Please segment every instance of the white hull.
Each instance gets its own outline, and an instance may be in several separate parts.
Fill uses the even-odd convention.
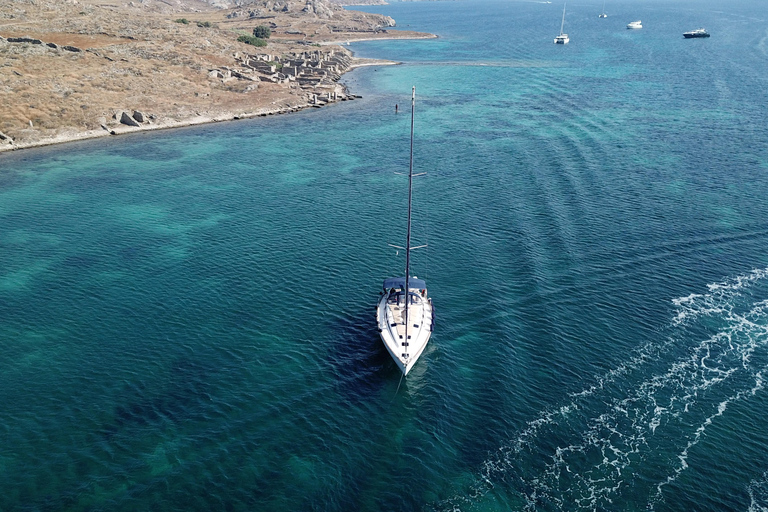
[[[405,315],[404,298],[404,293],[386,291],[381,297],[377,306],[377,323],[381,338],[387,350],[402,373],[406,376],[425,349],[433,328],[433,310],[431,300],[426,297],[426,291],[422,294],[419,290],[411,289],[411,302],[408,306],[407,339]]]
[[[643,29],[641,21],[636,21],[628,24],[626,28],[629,29]]]

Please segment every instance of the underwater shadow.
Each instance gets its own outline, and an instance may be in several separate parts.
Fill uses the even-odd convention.
[[[171,145],[161,142],[137,141],[137,143],[127,146],[120,146],[111,148],[110,154],[129,159],[133,159],[141,161],[166,162],[176,162],[182,160],[185,155],[180,149],[174,149]]]
[[[335,356],[328,362],[336,379],[335,385],[339,393],[350,405],[380,398],[382,391],[388,388],[400,378],[400,374],[383,345],[376,327],[375,317],[371,307],[354,315],[339,319],[335,319],[330,327],[338,336],[333,352]]]
[[[150,383],[143,381],[128,383],[122,393],[122,399],[115,405],[113,421],[104,427],[104,434],[107,440],[122,432],[146,428],[159,428],[165,424],[177,424],[206,417],[211,374],[216,370],[213,366],[201,360],[195,360],[188,358],[180,358],[173,362],[167,375],[158,382]]]

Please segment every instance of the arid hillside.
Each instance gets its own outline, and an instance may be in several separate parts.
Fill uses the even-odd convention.
[[[110,0],[0,0],[0,150],[127,131],[190,124],[293,110],[351,98],[336,80],[356,63],[348,50],[327,42],[390,37],[431,37],[425,34],[388,30],[395,21],[385,16],[345,10],[324,0],[227,1],[175,0],[137,0],[129,2]],[[240,35],[251,35],[256,26],[268,27],[271,34],[261,48],[237,40]]]

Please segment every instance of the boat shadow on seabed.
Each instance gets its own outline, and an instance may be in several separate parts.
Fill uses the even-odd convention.
[[[331,328],[339,334],[334,351],[334,356],[329,362],[336,379],[337,391],[348,400],[355,403],[383,397],[393,397],[399,383],[401,393],[406,385],[406,378],[400,383],[401,373],[385,349],[377,331],[375,321],[371,321],[371,312],[366,310],[344,318],[335,319]]]

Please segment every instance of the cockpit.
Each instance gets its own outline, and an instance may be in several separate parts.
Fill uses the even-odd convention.
[[[392,289],[388,292],[387,303],[393,305],[404,305],[405,301],[405,291]],[[422,290],[411,290],[408,295],[409,299],[409,304],[422,304],[424,295],[426,297],[426,289]]]

